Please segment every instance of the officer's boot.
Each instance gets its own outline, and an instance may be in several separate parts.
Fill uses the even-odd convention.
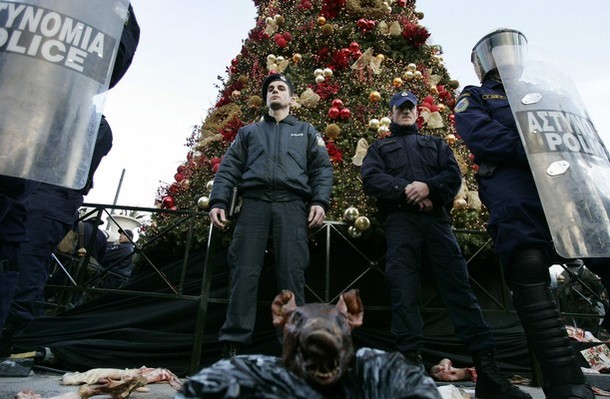
[[[477,375],[475,390],[475,397],[482,399],[532,399],[531,395],[521,390],[509,382],[499,371],[494,359],[492,349],[478,352],[472,354],[473,359]]]
[[[543,376],[543,390],[547,399],[595,399],[590,386],[586,382],[573,351],[568,336],[549,287],[546,283],[527,284],[514,282],[512,288],[514,306],[518,313],[526,335],[529,345],[533,350],[540,365]]]

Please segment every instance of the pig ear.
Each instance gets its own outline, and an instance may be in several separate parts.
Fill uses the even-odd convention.
[[[272,318],[274,327],[278,327],[283,326],[286,322],[289,314],[297,307],[295,302],[294,295],[290,290],[284,290],[278,294],[273,301],[271,306],[272,314]]]
[[[357,289],[353,289],[348,291],[341,295],[336,307],[338,311],[347,316],[348,323],[352,329],[361,326],[363,322],[363,305],[361,300],[359,296],[359,292]]]

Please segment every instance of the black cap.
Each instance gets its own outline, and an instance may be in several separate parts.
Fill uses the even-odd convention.
[[[408,91],[403,91],[405,92],[401,92],[394,94],[389,103],[391,110],[394,106],[399,107],[405,102],[408,101],[412,103],[415,107],[417,104],[417,100],[416,96],[412,93]]]
[[[292,83],[289,78],[282,74],[276,73],[274,74],[270,74],[264,81],[262,87],[262,96],[263,100],[266,99],[266,98],[268,87],[271,83],[278,80],[283,82],[289,87],[291,96],[293,93],[294,95],[294,87]]]

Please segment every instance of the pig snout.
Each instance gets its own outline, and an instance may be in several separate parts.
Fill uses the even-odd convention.
[[[284,359],[287,367],[313,384],[324,387],[334,384],[348,368],[354,354],[349,328],[340,315],[332,312],[321,317],[312,317],[302,321],[298,327],[294,325],[286,329]]]

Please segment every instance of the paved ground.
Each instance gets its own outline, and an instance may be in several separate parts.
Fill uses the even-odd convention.
[[[33,371],[26,377],[0,377],[0,399],[14,399],[16,394],[22,390],[29,389],[36,392],[44,399],[70,392],[78,392],[78,386],[64,386],[60,384],[61,378],[61,374],[44,371]],[[132,399],[170,399],[175,397],[177,391],[165,383],[148,384],[147,387],[150,391],[145,393],[139,392],[134,393],[129,397]],[[523,390],[531,394],[533,399],[544,399],[545,397],[541,389],[534,387],[522,387]],[[472,383],[468,383],[460,386],[465,392],[470,394],[474,399],[474,387]],[[93,398],[106,399],[111,398],[109,396],[96,396]],[[602,399],[602,396],[597,396],[598,399]]]
[[[30,389],[41,395],[45,399],[65,393],[78,391],[78,387],[72,386],[64,386],[60,384],[61,379],[61,375],[44,372],[34,372],[26,377],[0,377],[0,399],[13,399],[18,392],[25,389]],[[151,384],[146,386],[151,390],[147,393],[134,393],[129,397],[132,399],[169,399],[174,398],[176,391],[167,384]],[[533,399],[544,399],[544,395],[540,388],[524,387],[523,389],[532,395]],[[462,387],[466,392],[474,395],[474,387]],[[110,396],[96,396],[95,399],[110,398]]]

